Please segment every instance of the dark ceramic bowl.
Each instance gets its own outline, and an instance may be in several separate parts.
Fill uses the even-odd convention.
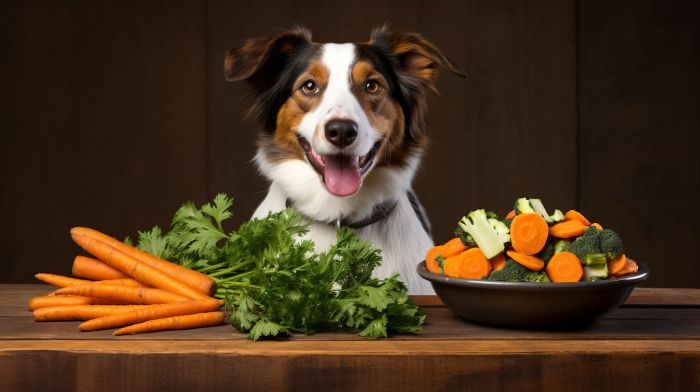
[[[635,285],[647,279],[648,275],[648,268],[646,264],[638,261],[639,268],[637,273],[619,278],[589,282],[567,283],[530,283],[506,282],[453,278],[431,273],[427,270],[424,261],[417,266],[419,275],[430,282],[439,298],[459,316],[478,323],[501,327],[545,329],[572,328],[585,327],[607,312],[621,305],[627,298]]]

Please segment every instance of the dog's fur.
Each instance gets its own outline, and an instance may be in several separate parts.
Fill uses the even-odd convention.
[[[261,121],[264,129],[259,138],[256,162],[260,170],[271,182],[269,192],[253,215],[258,218],[292,205],[311,221],[310,235],[319,249],[325,249],[335,241],[335,226],[331,223],[342,219],[346,222],[358,222],[372,215],[379,204],[397,205],[385,218],[356,230],[357,234],[382,250],[383,262],[374,275],[384,277],[399,272],[412,294],[429,294],[433,289],[415,273],[416,264],[433,244],[426,217],[417,200],[409,197],[412,181],[426,146],[426,138],[423,123],[427,90],[433,89],[438,66],[442,66],[461,76],[466,75],[451,63],[438,49],[418,34],[396,34],[383,27],[373,31],[369,43],[321,44],[312,42],[310,32],[300,27],[270,37],[250,40],[226,53],[225,68],[227,80],[246,80],[251,85],[254,102],[251,113]],[[352,144],[339,147],[329,142],[323,130],[329,120],[354,120],[358,134]],[[340,173],[346,173],[348,164],[358,175],[336,174],[336,185],[330,185],[329,161],[338,157]]]

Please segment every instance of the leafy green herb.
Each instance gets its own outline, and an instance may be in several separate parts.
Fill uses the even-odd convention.
[[[213,201],[198,208],[188,201],[175,213],[170,231],[164,235],[158,227],[139,233],[138,247],[144,250],[209,275],[217,282],[217,297],[224,299],[228,322],[239,330],[248,333],[252,340],[298,332],[309,334],[320,331],[335,330],[352,331],[368,337],[386,337],[390,333],[414,334],[421,331],[426,316],[407,296],[405,286],[396,275],[386,279],[371,278],[372,271],[381,263],[381,252],[356,236],[350,228],[338,229],[336,243],[327,252],[316,252],[312,241],[304,238],[309,228],[297,210],[289,209],[245,222],[235,231],[228,233],[223,228],[224,222],[233,216],[230,210],[234,200],[220,193]]]

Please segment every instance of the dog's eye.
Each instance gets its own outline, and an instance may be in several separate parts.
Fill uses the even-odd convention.
[[[379,92],[381,88],[380,84],[375,80],[368,80],[365,84],[365,89],[368,93],[375,94]]]
[[[301,89],[304,94],[309,95],[314,95],[318,93],[319,89],[315,81],[311,80],[307,80],[302,84]]]

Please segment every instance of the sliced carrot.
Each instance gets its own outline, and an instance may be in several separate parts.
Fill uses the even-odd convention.
[[[580,261],[577,256],[570,252],[561,252],[554,255],[546,267],[546,271],[549,278],[552,282],[562,283],[563,282],[579,282],[583,276],[583,269]]]
[[[620,271],[621,271],[626,264],[627,259],[625,255],[624,254],[619,257],[615,259],[607,261],[608,267],[608,273],[611,275],[615,275]]]
[[[491,264],[494,271],[500,271],[504,266],[506,261],[505,254],[501,253],[496,256],[490,259]]]
[[[536,271],[540,271],[544,267],[545,263],[540,259],[534,256],[530,255],[526,255],[512,250],[507,250],[507,255],[515,261],[528,269]]]
[[[130,277],[122,272],[110,266],[99,260],[92,258],[78,255],[74,258],[72,270],[72,274],[75,276],[95,280],[102,280],[128,278]]]
[[[467,279],[481,279],[488,276],[492,270],[492,265],[479,248],[472,248],[461,253],[459,256],[461,258],[460,265],[459,277]]]
[[[578,236],[584,233],[589,227],[577,220],[569,220],[567,221],[561,222],[549,227],[549,234],[555,237],[560,238],[570,238]]]
[[[504,219],[511,219],[515,217],[516,215],[516,214],[515,210],[511,210],[505,217]]]
[[[534,255],[541,251],[545,245],[547,240],[549,227],[543,217],[537,213],[525,213],[516,216],[513,220],[510,227],[511,244],[516,251],[525,255]]]
[[[443,256],[445,257],[449,257],[454,255],[459,254],[468,249],[468,247],[462,243],[461,238],[455,237],[447,242],[443,245],[445,253]]]
[[[113,335],[119,335],[171,330],[176,330],[198,328],[203,327],[220,325],[224,323],[225,319],[224,313],[220,311],[215,312],[199,313],[187,315],[164,318],[152,320],[122,328],[114,332]]]
[[[593,223],[590,225],[597,229],[598,231],[603,230],[602,224],[601,226],[599,223]]]
[[[575,210],[568,210],[564,216],[565,220],[575,220],[580,222],[586,226],[590,226],[591,224],[589,220],[579,212]]]
[[[435,246],[428,251],[425,257],[426,264],[426,268],[431,272],[436,274],[440,274],[441,270],[438,263],[437,257],[440,256],[444,257],[444,247],[441,245]]]
[[[105,234],[93,229],[82,227],[75,227],[71,229],[71,236],[84,236],[114,248],[136,260],[158,270],[171,278],[182,282],[207,296],[213,294],[216,290],[216,284],[213,279],[206,275],[170,262],[133,247]],[[196,297],[201,299],[206,297]],[[101,258],[104,262],[108,261]]]
[[[443,268],[445,275],[456,278],[460,277],[461,264],[462,258],[461,260],[461,255],[455,255],[450,257],[449,257],[444,261]]]
[[[74,233],[72,228],[71,233],[73,240],[87,251],[113,267],[127,274],[133,278],[149,286],[187,297],[193,299],[199,299],[210,298],[208,296],[177,279],[171,277],[159,270],[146,264],[145,264],[113,247],[91,237]]]
[[[214,311],[219,309],[223,302],[212,298],[207,300],[199,300],[165,304],[159,305],[153,305],[127,312],[121,312],[117,314],[110,314],[82,323],[79,327],[81,331],[93,331],[125,326],[143,322],[155,319],[191,314]]]
[[[37,296],[30,299],[28,307],[30,311],[40,308],[58,306],[81,305],[88,305],[93,304],[98,305],[109,305],[124,304],[124,301],[119,301],[100,298],[96,298],[81,296],[73,296],[62,295],[58,296]]]
[[[147,307],[147,305],[69,305],[65,306],[61,306],[45,307],[39,308],[33,311],[33,316],[35,321],[56,321],[79,320],[88,320],[118,313],[128,312]]]
[[[633,260],[629,258],[626,258],[626,262],[623,268],[619,270],[616,275],[614,276],[619,277],[627,275],[638,272],[638,264]]]
[[[76,285],[63,288],[56,291],[56,295],[72,295],[101,298],[121,301],[125,301],[132,304],[154,304],[176,302],[187,301],[187,297],[159,289],[121,286],[101,284],[83,284],[81,285]]]

